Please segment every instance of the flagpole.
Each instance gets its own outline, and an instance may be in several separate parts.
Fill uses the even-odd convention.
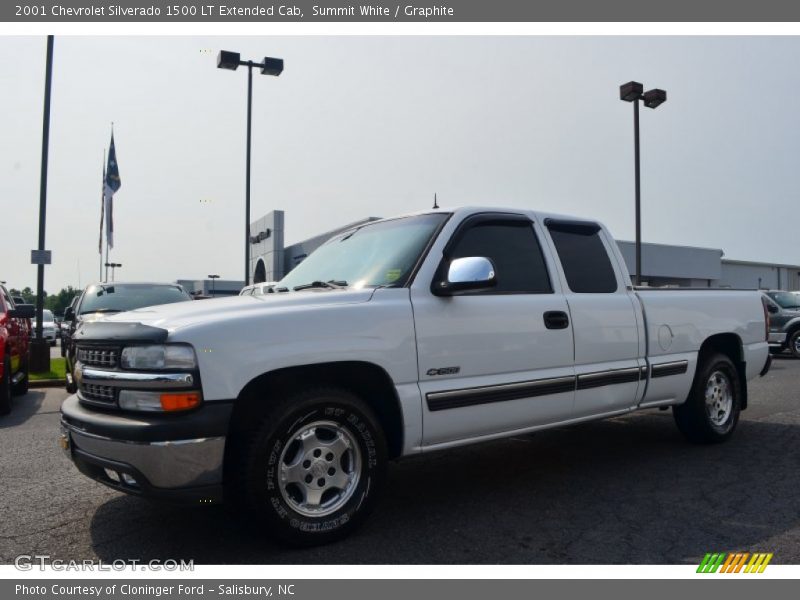
[[[105,179],[106,157],[106,150],[104,149],[104,153],[102,167],[101,192],[101,211],[100,230],[99,247],[98,245],[100,263],[99,266],[99,280],[103,281],[103,258],[102,245],[103,237],[104,215],[104,187]]]
[[[108,274],[109,252],[109,237],[107,231],[106,238],[106,248],[105,271],[105,275],[104,282],[108,282]],[[111,132],[112,146],[113,144],[113,132],[114,134],[113,125],[113,120],[111,123]],[[112,215],[108,214],[105,217],[108,224],[110,218],[111,220]],[[105,176],[104,181],[105,183]],[[104,202],[105,204],[105,197]]]

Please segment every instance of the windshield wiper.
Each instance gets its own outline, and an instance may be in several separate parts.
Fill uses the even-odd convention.
[[[348,283],[342,280],[330,280],[326,282],[320,281],[314,281],[310,283],[306,284],[302,284],[294,287],[292,291],[298,291],[307,289],[322,288],[340,289],[341,288],[347,287]]]
[[[80,313],[81,315],[85,314],[100,313],[113,313],[124,312],[120,309],[102,308],[100,309],[84,311]]]

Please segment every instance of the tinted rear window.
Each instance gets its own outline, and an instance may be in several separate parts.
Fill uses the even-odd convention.
[[[575,227],[568,225],[550,225],[549,229],[567,280],[570,290],[577,293],[614,293],[618,288],[615,274],[605,247],[599,235],[599,231],[593,227]]]
[[[98,312],[121,312],[150,306],[191,300],[191,296],[178,286],[168,285],[128,284],[118,284],[111,283],[107,284],[90,286],[86,291],[80,303],[79,314]]]

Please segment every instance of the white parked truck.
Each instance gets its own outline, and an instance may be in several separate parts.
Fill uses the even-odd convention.
[[[75,334],[78,392],[62,404],[62,446],[84,474],[124,492],[197,503],[239,502],[277,536],[295,544],[323,543],[347,534],[362,521],[376,501],[390,459],[652,408],[672,407],[678,428],[693,443],[721,442],[730,437],[747,402],[747,381],[769,369],[767,314],[759,292],[710,289],[633,289],[620,251],[608,231],[598,222],[515,209],[464,208],[436,210],[373,222],[333,237],[265,294],[145,308],[82,324]]]

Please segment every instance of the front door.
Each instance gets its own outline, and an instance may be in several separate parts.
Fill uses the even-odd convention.
[[[497,286],[489,290],[439,298],[431,293],[429,284],[414,286],[411,293],[418,347],[419,378],[423,401],[423,445],[428,446],[512,431],[568,418],[572,411],[574,396],[573,343],[571,325],[558,316],[566,316],[568,309],[556,277],[551,276],[552,264],[546,259],[539,242],[541,231],[527,216],[501,213],[488,213],[470,217],[458,228],[445,250],[437,278],[455,258],[477,256],[489,258],[495,266]]]

